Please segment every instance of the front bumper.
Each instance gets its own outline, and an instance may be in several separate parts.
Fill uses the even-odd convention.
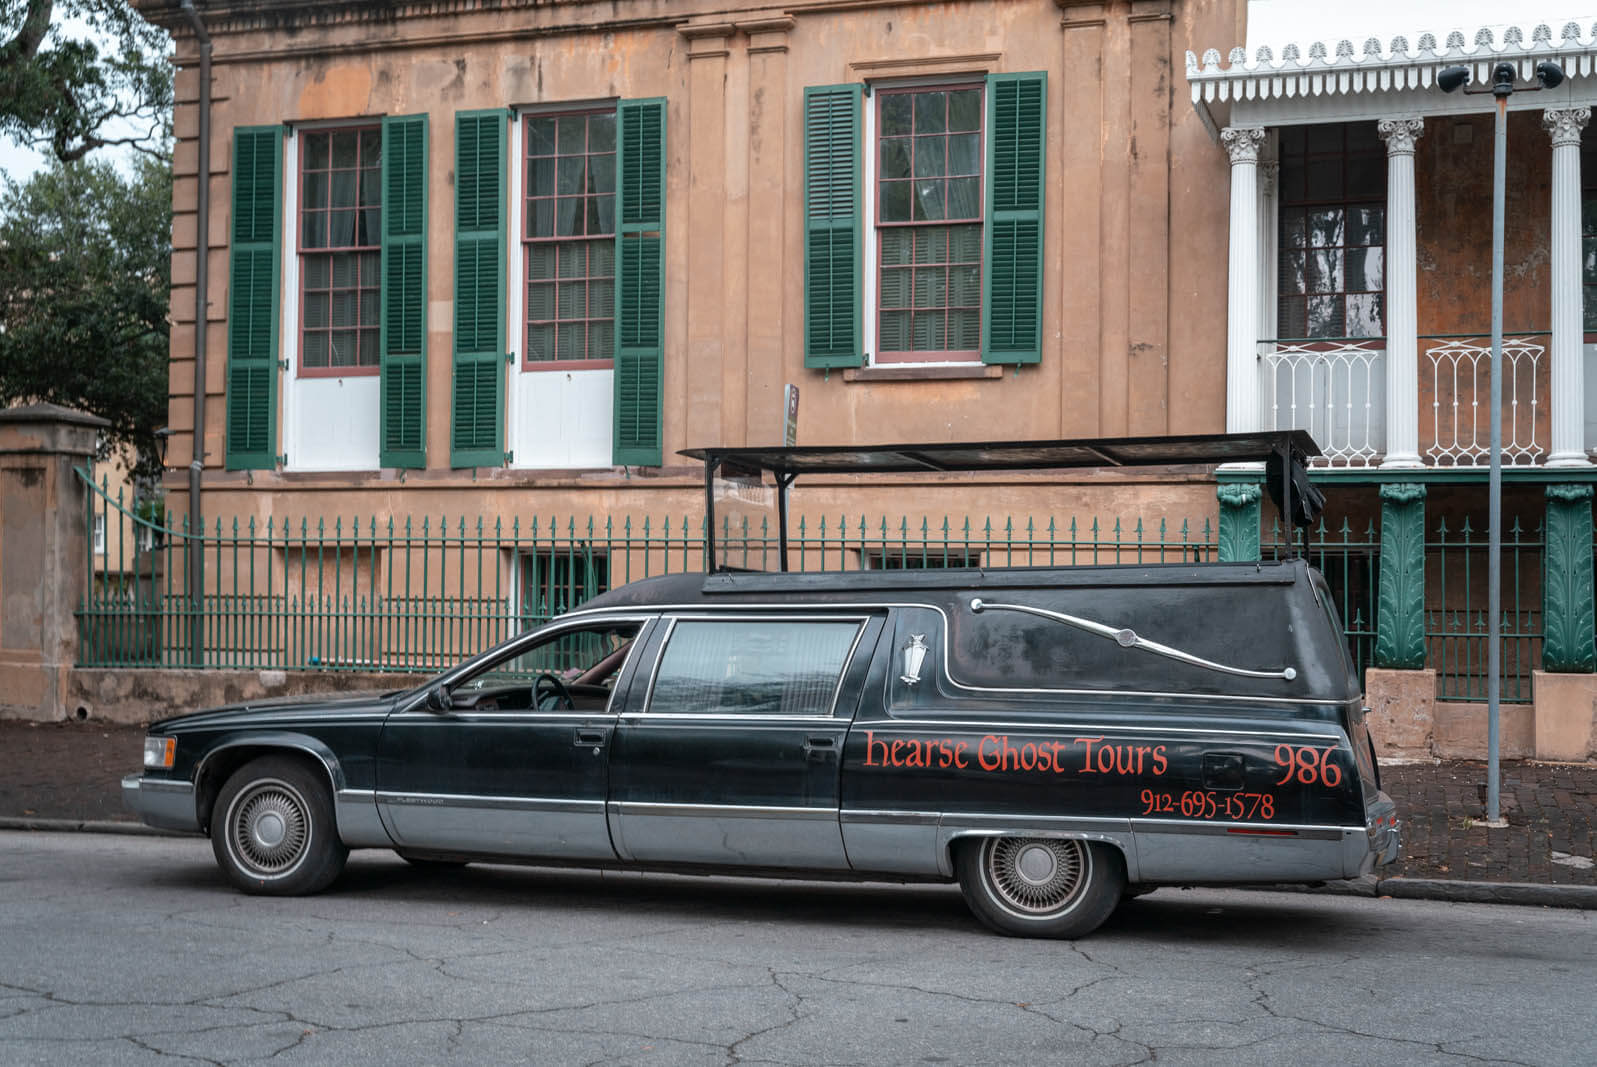
[[[135,774],[122,778],[123,805],[149,825],[160,828],[189,832],[200,832],[193,784],[186,781],[150,778]]]

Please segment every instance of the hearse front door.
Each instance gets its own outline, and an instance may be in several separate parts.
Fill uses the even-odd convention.
[[[379,812],[400,849],[580,859],[614,859],[604,812],[608,762],[617,709],[635,670],[635,651],[647,621],[641,618],[552,627],[528,642],[517,644],[448,685],[446,709],[422,703],[391,715],[380,738],[377,774]]]
[[[637,685],[619,721],[611,768],[611,831],[619,853],[636,861],[726,864],[753,867],[848,869],[838,819],[841,751],[882,622],[864,615],[735,615],[729,613],[668,619],[645,702]]]

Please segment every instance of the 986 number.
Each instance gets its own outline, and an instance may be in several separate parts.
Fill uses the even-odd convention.
[[[1284,744],[1276,746],[1274,759],[1278,766],[1285,769],[1285,775],[1274,784],[1282,785],[1294,780],[1303,785],[1322,784],[1331,788],[1339,786],[1344,778],[1340,765],[1332,760],[1334,748],[1299,747]]]

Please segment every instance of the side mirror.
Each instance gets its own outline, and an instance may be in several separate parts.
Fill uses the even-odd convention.
[[[425,705],[428,710],[442,712],[451,710],[452,702],[449,692],[443,685],[438,685],[429,690],[426,696]]]

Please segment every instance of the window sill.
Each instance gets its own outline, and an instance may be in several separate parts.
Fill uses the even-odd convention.
[[[936,380],[997,379],[1004,376],[1004,365],[973,363],[969,364],[938,366],[877,366],[845,369],[842,376],[845,382],[923,381]]]

